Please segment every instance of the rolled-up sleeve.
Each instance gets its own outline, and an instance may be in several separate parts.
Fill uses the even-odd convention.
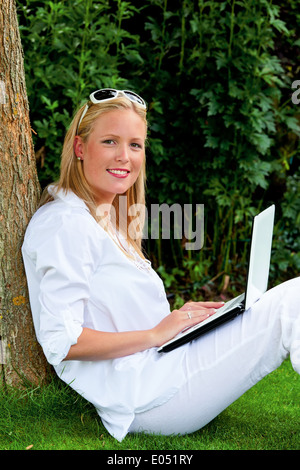
[[[89,299],[91,281],[101,248],[97,235],[96,223],[92,217],[79,214],[67,215],[52,217],[42,217],[33,220],[27,231],[23,245],[22,250],[29,291],[32,314],[37,338],[42,347],[48,362],[54,366],[59,364],[66,356],[71,346],[76,343],[83,329],[85,307]]]

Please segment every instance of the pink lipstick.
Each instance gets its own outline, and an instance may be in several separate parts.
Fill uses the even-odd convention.
[[[129,174],[130,173],[129,170],[118,168],[115,168],[111,169],[107,169],[106,171],[111,175],[118,178],[126,178]]]

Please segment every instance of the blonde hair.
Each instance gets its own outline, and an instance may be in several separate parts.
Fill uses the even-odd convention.
[[[59,180],[50,186],[54,186],[54,191],[62,190],[66,192],[70,190],[83,200],[89,209],[92,216],[99,222],[97,215],[97,207],[92,190],[85,177],[82,165],[82,161],[77,159],[74,149],[74,140],[76,135],[80,136],[85,143],[93,129],[93,125],[95,121],[100,115],[115,110],[131,109],[137,113],[145,123],[147,129],[146,110],[137,104],[124,97],[120,97],[113,100],[95,104],[88,102],[88,109],[81,123],[80,120],[86,106],[82,106],[76,113],[70,125],[65,137],[61,157],[61,164]],[[127,228],[127,233],[123,234],[132,247],[143,257],[141,246],[141,235],[144,224],[144,210],[140,211],[139,215],[134,217],[130,213],[129,209],[132,205],[137,204],[141,207],[145,207],[145,185],[146,181],[145,158],[138,177],[134,184],[122,195],[116,195],[113,202],[113,206],[115,210],[116,218],[115,224],[118,230],[121,226]],[[119,196],[126,196],[127,206],[127,214],[120,213]],[[39,205],[41,206],[54,199],[45,188]],[[133,220],[135,219],[135,224],[139,226],[139,232],[133,237],[128,228]],[[138,225],[136,221],[137,216],[138,218]]]

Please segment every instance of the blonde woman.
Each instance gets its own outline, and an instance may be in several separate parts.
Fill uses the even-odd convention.
[[[265,375],[275,369],[290,353],[295,370],[300,371],[299,279],[292,280],[270,291],[242,316],[195,341],[166,354],[158,354],[157,348],[183,330],[205,319],[223,304],[219,302],[190,302],[178,310],[170,311],[162,282],[142,253],[141,238],[144,217],[143,209],[131,216],[131,206],[144,206],[145,162],[145,144],[147,136],[146,105],[143,99],[133,92],[105,89],[91,93],[89,102],[77,112],[66,136],[62,154],[60,180],[46,189],[40,207],[29,224],[22,249],[28,282],[32,312],[37,337],[49,362],[54,368],[58,376],[94,405],[105,427],[119,441],[129,432],[144,432],[168,434],[190,433],[202,427]],[[127,230],[134,218],[136,230]]]

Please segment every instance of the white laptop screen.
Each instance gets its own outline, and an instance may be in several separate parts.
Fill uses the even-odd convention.
[[[250,260],[247,283],[246,294],[246,300],[245,309],[246,309],[259,299],[263,293],[267,290],[271,253],[273,229],[274,224],[275,206],[272,205],[254,218],[251,246]]]

